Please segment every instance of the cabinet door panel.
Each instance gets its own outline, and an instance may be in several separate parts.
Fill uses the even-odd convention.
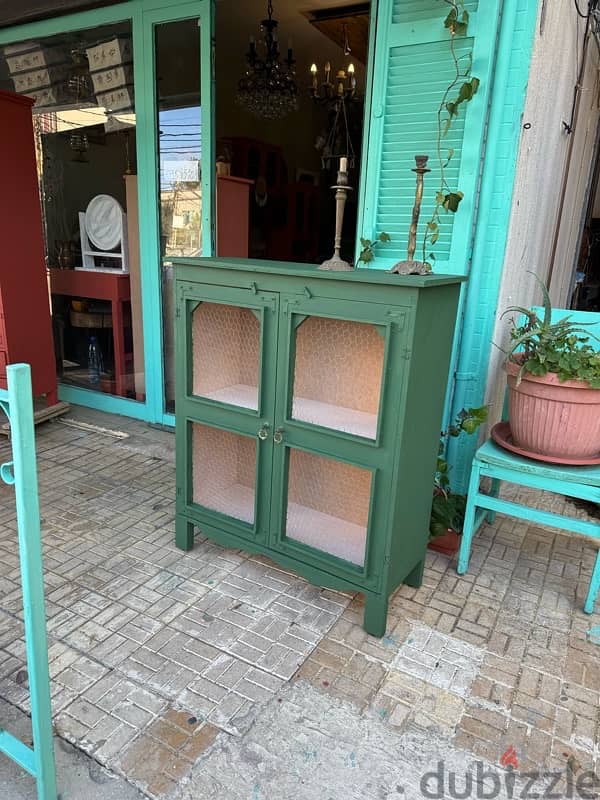
[[[295,559],[306,566],[306,571],[298,570],[310,578],[310,569],[314,568],[373,589],[378,587],[382,572],[385,542],[374,534],[374,521],[387,513],[385,499],[390,493],[382,470],[283,443],[275,444],[270,542],[271,548]]]
[[[392,338],[397,351],[399,342],[403,338],[407,315],[405,309],[392,309],[387,306],[361,302],[287,296],[282,300],[283,320],[280,329],[278,392],[278,408],[283,408],[286,427],[296,424],[338,436],[379,444],[382,430],[382,414]]]
[[[297,420],[375,440],[377,436],[385,347],[384,331],[369,323],[315,316],[309,316],[295,327],[295,355],[293,371],[291,418]]]
[[[275,374],[278,326],[278,294],[258,291],[253,286],[248,289],[213,286],[196,283],[178,283],[177,290],[177,416],[178,456],[187,466],[179,472],[178,501],[195,518],[202,530],[202,520],[229,533],[249,538],[266,539],[268,534],[272,470],[275,397]]]
[[[247,307],[204,301],[191,314],[192,340],[192,381],[191,392],[194,396],[212,400],[222,403],[258,411],[259,405],[259,385],[261,342],[261,320],[255,311]]]
[[[254,526],[255,518],[257,458],[257,443],[255,439],[228,431],[192,422],[192,501],[196,504]]]
[[[372,486],[372,472],[368,470],[292,448],[288,457],[288,479],[285,535],[288,540],[299,542],[363,568],[365,561],[367,532]]]

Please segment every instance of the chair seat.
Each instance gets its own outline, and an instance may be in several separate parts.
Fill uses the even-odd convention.
[[[477,451],[476,458],[486,463],[522,473],[528,473],[537,477],[574,483],[590,486],[600,487],[600,465],[582,466],[572,466],[548,463],[520,456],[497,445],[492,440],[488,440]]]

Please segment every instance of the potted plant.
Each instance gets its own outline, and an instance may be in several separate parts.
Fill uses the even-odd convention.
[[[435,478],[429,530],[430,536],[428,547],[433,550],[451,555],[458,551],[463,527],[466,502],[466,496],[452,491],[450,487],[449,468],[444,455],[447,436],[457,437],[464,433],[473,435],[487,419],[488,410],[486,406],[476,408],[463,409],[457,416],[456,420],[446,431],[441,434]]]
[[[546,460],[568,463],[589,463],[600,461],[600,346],[592,346],[592,342],[600,340],[569,315],[561,318],[554,317],[547,288],[536,276],[542,290],[544,314],[541,319],[535,311],[517,306],[508,308],[504,314],[515,312],[520,315],[519,321],[512,320],[511,343],[505,363],[509,394],[509,419],[512,442],[523,454]]]

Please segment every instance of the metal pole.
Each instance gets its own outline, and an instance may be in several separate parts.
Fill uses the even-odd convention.
[[[56,800],[57,796],[52,731],[52,720],[44,597],[41,536],[36,461],[31,372],[29,365],[16,364],[7,366],[7,374],[17,522],[24,615],[25,636],[30,694],[35,773],[39,800]]]

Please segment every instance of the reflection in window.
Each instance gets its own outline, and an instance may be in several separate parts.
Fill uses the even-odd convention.
[[[156,121],[159,153],[160,221],[161,257],[197,256],[201,254],[202,218],[201,169],[201,137],[202,117],[200,83],[200,36],[199,19],[194,18],[157,25],[155,29],[156,84],[158,117]],[[173,412],[175,403],[174,347],[173,268],[167,262],[160,265],[163,301],[163,349],[166,411]]]
[[[36,102],[33,109],[37,164],[45,236],[46,262],[50,272],[57,367],[62,382],[141,400],[145,397],[139,269],[137,218],[136,129],[131,22],[122,23],[0,47],[0,89],[28,95]],[[118,283],[121,301],[111,305],[112,288]]]

